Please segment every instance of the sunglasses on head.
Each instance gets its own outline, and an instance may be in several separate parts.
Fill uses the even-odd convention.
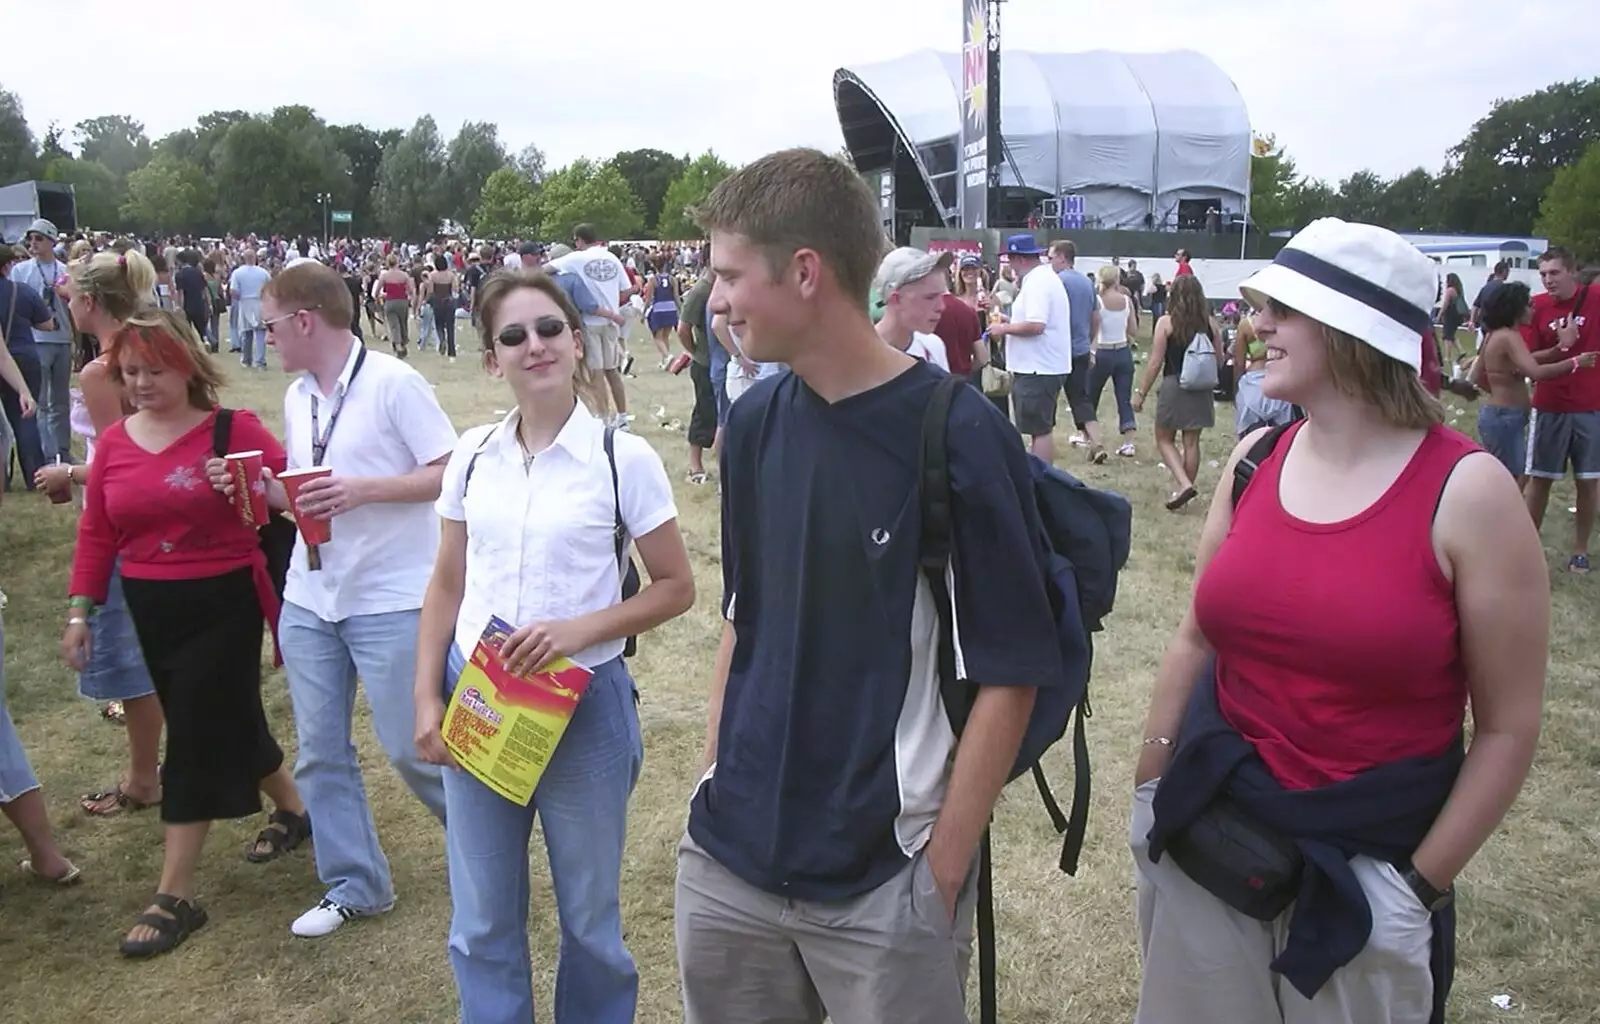
[[[537,317],[533,324],[533,330],[542,340],[551,340],[560,336],[568,327],[567,321],[552,315]],[[520,346],[528,340],[529,334],[526,325],[512,323],[502,328],[496,339],[501,346],[512,348]]]

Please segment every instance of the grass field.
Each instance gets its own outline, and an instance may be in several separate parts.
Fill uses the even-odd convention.
[[[12,494],[0,512],[0,584],[10,596],[5,653],[9,704],[41,780],[66,851],[84,869],[84,884],[69,891],[48,891],[13,870],[22,848],[13,831],[0,829],[11,871],[0,869],[0,1021],[157,1023],[177,1020],[314,1024],[453,1020],[454,988],[444,949],[449,911],[441,833],[390,771],[367,726],[358,729],[369,790],[400,898],[395,912],[319,940],[294,939],[287,925],[322,894],[308,850],[266,867],[247,864],[242,853],[261,820],[217,823],[200,868],[200,895],[212,923],[175,954],[145,964],[120,960],[115,943],[149,900],[161,859],[161,831],[153,811],[97,821],[79,812],[76,797],[114,781],[126,758],[124,735],[75,694],[75,680],[57,654],[75,517],[39,495]],[[1057,872],[1058,841],[1027,782],[1005,793],[995,822],[1002,1020],[1010,1024],[1130,1020],[1139,980],[1127,831],[1131,769],[1157,660],[1187,601],[1203,502],[1176,516],[1160,508],[1170,488],[1146,429],[1136,457],[1090,468],[1058,437],[1062,463],[1094,484],[1121,490],[1136,504],[1134,551],[1096,661],[1090,734],[1096,773],[1088,847],[1077,879]],[[1599,581],[1556,574],[1546,727],[1535,769],[1519,804],[1461,881],[1460,962],[1452,1021],[1570,1023],[1600,1020],[1600,724],[1600,651],[1593,639]],[[635,431],[657,446],[672,478],[701,596],[692,612],[642,639],[634,669],[641,691],[647,762],[633,803],[622,893],[628,938],[642,975],[641,1022],[680,1020],[672,926],[674,855],[701,746],[706,690],[719,629],[718,511],[715,487],[683,484],[691,383],[656,371],[648,340],[634,337],[639,379],[630,382]],[[505,388],[478,370],[472,332],[462,329],[462,361],[450,366],[433,354],[413,355],[459,429],[489,421],[509,404]],[[541,856],[536,855],[531,925],[540,1014],[547,1018],[555,952],[554,914]],[[228,362],[226,404],[253,408],[277,429],[286,377],[277,371],[247,372]],[[1544,537],[1552,566],[1564,565],[1570,539],[1571,487],[1557,487]],[[295,738],[282,674],[273,671],[264,685],[270,716],[287,751]],[[1227,428],[1207,433],[1201,485],[1206,494],[1233,440]],[[1070,761],[1058,753],[1049,764],[1053,778],[1068,781]],[[1490,996],[1505,993],[1514,1001],[1509,1012],[1491,1007]],[[1464,407],[1455,422],[1470,432],[1474,414]]]

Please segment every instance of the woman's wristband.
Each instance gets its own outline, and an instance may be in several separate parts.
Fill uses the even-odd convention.
[[[93,610],[94,602],[92,598],[86,595],[74,595],[69,598],[69,609]]]

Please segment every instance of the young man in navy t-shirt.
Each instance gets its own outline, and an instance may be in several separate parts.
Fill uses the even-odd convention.
[[[963,386],[955,396],[948,426],[955,548],[945,576],[953,601],[956,671],[981,688],[959,743],[949,727],[936,676],[938,612],[918,566],[917,460],[924,409],[943,372],[888,345],[874,331],[865,300],[884,245],[874,197],[850,167],[815,150],[787,150],[760,159],[721,183],[700,211],[717,277],[709,305],[736,329],[751,359],[785,363],[793,371],[756,383],[730,411],[722,459],[725,628],[712,689],[704,776],[692,799],[687,834],[680,847],[676,907],[678,953],[688,1024],[744,1024],[760,1020],[965,1023],[964,986],[971,945],[977,847],[1026,727],[1036,687],[1061,679],[1060,653],[1044,584],[1045,555],[1025,457],[1015,431],[977,390]]]

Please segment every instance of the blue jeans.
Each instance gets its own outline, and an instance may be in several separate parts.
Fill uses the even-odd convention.
[[[31,791],[39,788],[39,784],[17,734],[5,702],[4,657],[4,620],[0,617],[0,804],[7,804]]]
[[[241,365],[266,368],[266,346],[267,336],[264,328],[242,329],[238,334],[241,356]]]
[[[329,888],[328,897],[346,907],[378,913],[394,904],[394,892],[389,867],[378,840],[352,738],[352,715],[358,674],[365,686],[375,732],[390,761],[403,780],[436,817],[444,818],[445,797],[441,769],[419,761],[414,743],[415,721],[413,690],[419,610],[356,616],[332,623],[288,601],[282,606],[279,634],[300,746],[294,777],[316,828],[314,850],[319,877]]]
[[[1137,427],[1131,400],[1134,372],[1134,363],[1131,347],[1099,349],[1091,374],[1089,390],[1089,402],[1096,410],[1103,395],[1104,386],[1109,379],[1112,384],[1118,410],[1119,432],[1125,434],[1136,431]]]
[[[434,347],[438,348],[438,334],[435,320],[434,309],[431,303],[423,303],[418,313],[419,324],[418,341],[419,350],[428,350],[430,340],[434,342]]]
[[[527,928],[530,898],[529,845],[535,813],[540,819],[553,884],[560,936],[553,1014],[555,1024],[631,1024],[635,1016],[639,974],[623,939],[619,894],[628,800],[638,777],[643,755],[633,681],[622,658],[595,667],[592,679],[528,806],[513,804],[463,771],[445,772],[447,857],[453,908],[448,950],[459,993],[462,1024],[527,1024],[534,1019],[531,964]],[[447,661],[447,690],[452,689],[465,661],[453,645]]]
[[[229,352],[239,352],[241,347],[240,339],[238,307],[235,303],[229,305]]]
[[[22,483],[27,490],[34,490],[34,474],[46,461],[40,437],[39,414],[27,418],[21,415],[20,395],[7,384],[0,382],[0,405],[11,433]],[[12,354],[26,385],[36,396],[42,392],[40,361],[36,351],[29,349],[23,352]],[[8,454],[4,460],[4,472],[8,486],[12,481],[11,459]]]
[[[1515,478],[1527,475],[1528,430],[1531,416],[1529,409],[1486,405],[1480,405],[1478,424],[1480,442],[1486,450],[1500,461]]]
[[[36,345],[40,367],[40,388],[36,395],[41,453],[49,463],[58,453],[64,462],[70,458],[71,436],[69,419],[70,411],[70,380],[72,372],[72,345],[64,343],[40,343]]]

